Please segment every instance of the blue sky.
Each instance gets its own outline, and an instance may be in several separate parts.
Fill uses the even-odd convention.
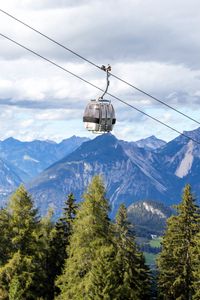
[[[111,63],[114,73],[196,119],[200,122],[200,37],[199,33],[200,23],[199,13],[200,3],[196,0],[187,1],[175,0],[162,1],[156,0],[104,0],[100,1],[44,0],[6,0],[0,7],[69,47],[99,65]],[[4,139],[10,136],[23,140],[42,139],[49,139],[59,141],[73,135],[94,137],[83,128],[82,117],[85,106],[90,99],[98,97],[100,93],[93,88],[52,66],[0,37],[0,140]],[[33,32],[0,13],[0,32],[18,41],[97,85],[103,89],[105,83],[104,73],[77,58]],[[119,138],[132,141],[154,135],[165,140],[173,139],[177,134],[131,109],[112,99],[116,110],[117,122],[113,133]],[[123,84],[111,77],[110,92],[159,119],[180,131],[198,128],[197,124],[190,121]]]

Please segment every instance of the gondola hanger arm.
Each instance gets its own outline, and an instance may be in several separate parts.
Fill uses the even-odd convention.
[[[107,67],[103,65],[101,67],[102,70],[106,72],[106,82],[107,82],[105,90],[102,95],[102,96],[99,97],[98,100],[99,101],[103,100],[103,98],[105,95],[107,93],[110,82],[109,79],[110,74],[109,73],[111,70],[111,65],[110,67],[109,63]]]

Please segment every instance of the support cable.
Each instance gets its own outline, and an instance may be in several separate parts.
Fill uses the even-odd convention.
[[[40,35],[44,37],[50,41],[61,47],[67,51],[71,52],[74,55],[78,57],[83,60],[92,65],[100,70],[102,70],[102,67],[99,66],[90,60],[79,54],[73,50],[65,46],[59,42],[31,26],[19,19],[2,9],[0,9],[0,13],[1,12],[18,22],[32,30]],[[139,88],[125,80],[114,74],[110,72],[109,71],[109,75],[129,86],[134,89],[147,96],[165,106],[171,109],[177,113],[194,122],[200,125],[200,122],[187,114],[186,114],[170,105],[154,96],[147,92]]]
[[[77,78],[82,81],[99,90],[103,92],[105,91],[101,88],[92,83],[87,80],[63,67],[55,62],[51,60],[31,49],[27,47],[7,36],[1,33],[0,32],[0,36],[1,36],[6,39],[17,45],[26,50],[37,56],[53,65],[62,70]],[[108,92],[107,91],[107,95],[108,95],[122,103],[128,106],[146,116],[159,123],[177,133],[198,144],[200,144],[200,142],[190,137],[184,133],[182,133],[178,130],[162,121],[161,121],[155,117],[154,117],[129,103],[114,95]]]

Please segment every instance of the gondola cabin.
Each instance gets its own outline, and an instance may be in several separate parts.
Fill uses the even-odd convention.
[[[112,131],[114,125],[116,121],[114,108],[110,101],[102,99],[98,99],[100,100],[91,100],[86,107],[85,110],[83,117],[83,121],[85,125],[85,127],[88,131],[92,131],[94,133],[104,133]]]
[[[113,106],[109,100],[104,100],[103,98],[107,92],[109,85],[109,79],[111,68],[111,66],[106,67],[102,65],[101,69],[106,72],[106,78],[107,82],[105,90],[102,95],[102,96],[97,99],[99,100],[92,100],[87,104],[83,117],[83,121],[87,130],[92,132],[95,133],[104,133],[112,131],[113,127],[116,122],[115,112]]]

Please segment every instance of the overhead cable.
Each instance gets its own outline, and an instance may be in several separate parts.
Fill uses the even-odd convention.
[[[104,92],[104,90],[92,83],[78,75],[72,72],[53,61],[40,54],[33,50],[25,46],[9,37],[1,33],[0,32],[0,36],[1,36],[6,39],[17,45],[26,50],[37,56],[53,65],[62,70],[68,73],[82,81],[99,90]],[[159,123],[177,133],[198,144],[200,144],[200,142],[190,137],[184,133],[182,133],[178,130],[153,116],[139,109],[131,104],[112,94],[108,92],[107,91],[107,95],[130,107],[135,110],[146,116]]]
[[[70,52],[74,55],[85,61],[90,64],[99,69],[102,70],[101,67],[96,64],[90,60],[79,54],[73,50],[65,46],[59,42],[43,33],[40,31],[29,25],[23,21],[14,16],[2,9],[0,9],[0,13],[1,12],[18,22],[32,30],[52,42]],[[200,125],[200,122],[192,117],[173,107],[167,103],[161,100],[147,92],[139,88],[125,80],[114,74],[110,72],[109,73],[109,74],[118,80],[124,83],[132,88],[149,97],[154,100],[171,109],[177,113],[196,123]]]

